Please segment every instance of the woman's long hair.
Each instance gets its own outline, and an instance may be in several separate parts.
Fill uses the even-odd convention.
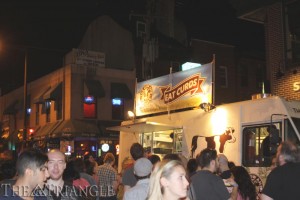
[[[163,199],[164,189],[161,185],[160,181],[162,177],[164,177],[168,179],[174,170],[175,167],[179,166],[183,167],[182,163],[180,161],[174,160],[163,160],[155,165],[155,167],[150,177],[149,191],[147,200],[161,200]]]
[[[235,166],[231,168],[231,171],[234,177],[235,182],[239,185],[238,190],[243,199],[254,200],[256,200],[256,189],[254,185],[251,180],[251,178],[249,174],[245,168],[241,166]]]

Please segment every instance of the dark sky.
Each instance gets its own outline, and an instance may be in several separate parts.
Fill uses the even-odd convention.
[[[145,10],[144,3],[147,0],[0,0],[0,39],[1,43],[0,60],[0,86],[4,94],[8,88],[18,86],[23,83],[24,53],[22,46],[27,46],[38,47],[38,49],[32,48],[28,49],[28,79],[32,80],[57,68],[62,66],[63,55],[72,49],[77,47],[90,22],[98,16],[105,14],[110,15],[122,23],[127,24],[129,17],[129,13],[144,14]],[[185,22],[190,37],[206,40],[235,45],[246,50],[262,50],[264,45],[263,36],[263,26],[252,23],[238,20],[234,10],[228,0],[176,0],[176,16]]]

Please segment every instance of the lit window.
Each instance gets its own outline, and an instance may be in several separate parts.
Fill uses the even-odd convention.
[[[124,119],[124,104],[123,99],[119,98],[116,98],[112,99],[112,119],[120,120]]]
[[[83,110],[83,114],[85,118],[96,118],[96,110],[97,112],[96,105],[96,101],[94,97],[92,96],[85,96],[84,99]]]

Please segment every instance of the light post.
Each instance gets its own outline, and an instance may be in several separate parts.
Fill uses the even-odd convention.
[[[27,133],[27,62],[28,52],[26,48],[25,47],[25,51],[24,66],[24,101],[23,108],[24,116],[23,114],[24,118],[23,131],[23,142],[24,147],[26,147]]]

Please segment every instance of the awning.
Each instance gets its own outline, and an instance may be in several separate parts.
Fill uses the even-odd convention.
[[[132,95],[129,89],[125,83],[111,83],[111,98],[114,99],[112,98],[117,98],[132,99]]]
[[[3,114],[4,115],[11,115],[16,114],[18,110],[17,107],[17,106],[19,102],[19,100],[16,100],[12,102],[4,109]]]
[[[119,131],[115,131],[109,130],[106,128],[114,126],[119,126],[121,123],[121,121],[113,120],[99,120],[98,123],[99,130],[100,132],[100,136],[103,137],[119,137]]]
[[[34,136],[33,136],[35,140],[38,140],[43,139],[47,136],[51,136],[50,135],[59,125],[62,121],[55,121],[57,122],[49,123],[41,127],[36,131],[35,130]]]
[[[98,135],[99,134],[99,130],[95,121],[91,122],[82,120],[76,120],[72,119],[74,120],[65,120],[55,129],[51,135],[51,137],[94,137]]]
[[[85,80],[85,85],[87,86],[89,93],[89,95],[91,95],[95,97],[104,97],[105,95],[105,91],[100,81],[98,80]]]
[[[60,83],[56,85],[55,86],[50,88],[49,90],[44,93],[43,98],[45,100],[56,100],[56,99],[61,97],[62,95],[62,83]]]
[[[46,88],[48,89],[42,90],[42,92],[40,92],[40,94],[33,99],[33,103],[36,104],[40,104],[45,102],[43,95],[51,89],[51,87]]]
[[[107,128],[107,130],[119,131],[126,132],[145,133],[152,132],[156,132],[161,131],[179,129],[183,127],[171,125],[158,123],[154,122],[139,122],[137,123],[136,123],[125,125],[110,127]]]

